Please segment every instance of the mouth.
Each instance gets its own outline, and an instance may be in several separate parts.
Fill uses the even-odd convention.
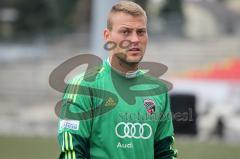
[[[135,54],[137,54],[141,52],[141,49],[139,48],[132,48],[128,49],[128,52]]]

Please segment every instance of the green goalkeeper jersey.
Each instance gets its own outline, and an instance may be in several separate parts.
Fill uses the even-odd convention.
[[[166,86],[160,81],[146,74],[139,70],[126,76],[123,75],[115,70],[110,66],[109,62],[105,61],[102,66],[84,75],[80,75],[71,80],[66,88],[62,101],[62,105],[59,116],[60,118],[58,128],[58,138],[61,149],[60,159],[171,159],[176,157],[176,152],[172,147],[174,141],[173,134],[173,127],[170,108],[169,98]]]

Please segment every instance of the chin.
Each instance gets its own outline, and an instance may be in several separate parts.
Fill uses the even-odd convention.
[[[115,54],[115,58],[116,56],[117,58],[118,59],[124,63],[129,64],[137,64],[141,61],[143,57],[141,56],[131,56],[124,54]]]
[[[136,57],[138,58],[135,57],[133,58],[127,58],[127,60],[126,61],[130,63],[139,63],[142,59],[142,57]]]

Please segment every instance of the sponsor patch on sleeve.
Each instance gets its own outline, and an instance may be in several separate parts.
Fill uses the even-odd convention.
[[[60,121],[60,130],[66,129],[75,130],[79,130],[79,121],[77,120],[64,120]]]

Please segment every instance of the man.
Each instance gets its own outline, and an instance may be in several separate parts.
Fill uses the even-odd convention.
[[[104,31],[104,37],[107,43],[114,46],[110,51],[110,55],[101,68],[91,72],[84,76],[80,75],[69,82],[63,98],[67,102],[63,102],[61,113],[61,119],[59,123],[58,139],[61,146],[61,150],[60,159],[143,159],[171,159],[176,157],[176,151],[172,148],[173,142],[173,127],[171,118],[162,118],[157,115],[170,113],[169,99],[164,84],[160,82],[156,82],[154,78],[145,75],[142,71],[138,69],[139,63],[143,57],[148,42],[147,25],[147,17],[144,10],[138,4],[128,1],[120,1],[111,8],[107,23],[107,27]],[[157,89],[150,83],[159,85]]]

